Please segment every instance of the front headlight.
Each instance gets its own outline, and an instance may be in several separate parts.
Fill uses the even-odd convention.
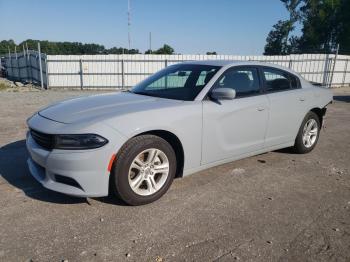
[[[84,149],[93,149],[101,147],[108,143],[108,140],[104,138],[101,136],[94,134],[74,134],[68,135],[64,134],[66,135],[55,135],[55,143],[54,148],[57,149],[67,149],[72,150],[77,149],[75,150]]]

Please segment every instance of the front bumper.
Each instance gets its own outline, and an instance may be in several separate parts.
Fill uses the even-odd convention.
[[[29,153],[29,157],[27,161],[30,172],[34,178],[42,184],[46,188],[55,191],[74,196],[83,197],[99,197],[108,195],[110,171],[108,170],[109,162],[113,154],[115,154],[123,143],[124,139],[115,131],[104,128],[105,137],[110,141],[107,145],[97,149],[83,150],[59,150],[55,149],[50,151],[38,145],[32,137],[29,132],[27,133],[26,146]],[[44,132],[49,130],[38,129],[40,126],[45,127],[55,125],[52,121],[36,116],[34,120],[28,124],[32,127]]]
[[[27,148],[30,156],[27,161],[30,172],[34,178],[42,184],[46,188],[59,192],[70,195],[82,197],[98,197],[108,195],[109,171],[107,170],[109,159],[109,154],[100,150],[96,151],[79,153],[75,152],[59,153],[55,153],[55,150],[51,151],[47,151],[35,143],[30,134],[28,133],[26,142]],[[67,178],[62,181],[57,178]]]

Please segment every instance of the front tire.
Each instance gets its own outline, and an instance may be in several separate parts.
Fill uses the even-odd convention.
[[[111,181],[113,190],[120,199],[130,205],[141,205],[150,203],[158,199],[167,192],[175,176],[176,170],[176,156],[174,151],[170,144],[165,140],[155,135],[142,135],[133,138],[126,143],[121,149],[113,166],[113,176]]]
[[[310,152],[313,150],[317,143],[319,138],[320,130],[321,126],[320,125],[320,120],[318,116],[318,115],[311,111],[305,117],[298,132],[298,134],[296,138],[294,147],[293,148],[296,153],[302,154]]]

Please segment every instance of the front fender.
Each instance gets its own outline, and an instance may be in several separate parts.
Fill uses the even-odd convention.
[[[133,113],[122,115],[106,121],[106,124],[115,129],[129,139],[142,133],[160,130],[169,132],[175,135],[180,141],[183,147],[185,160],[184,170],[197,167],[200,165],[201,158],[202,130],[202,106],[201,102],[184,102],[180,107],[165,108],[154,110]]]

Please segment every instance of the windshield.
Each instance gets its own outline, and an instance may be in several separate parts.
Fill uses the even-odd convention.
[[[178,100],[193,101],[198,94],[216,73],[221,68],[218,66],[187,64],[176,64],[168,67],[160,71],[149,77],[131,89],[131,92],[138,94],[158,97]]]

